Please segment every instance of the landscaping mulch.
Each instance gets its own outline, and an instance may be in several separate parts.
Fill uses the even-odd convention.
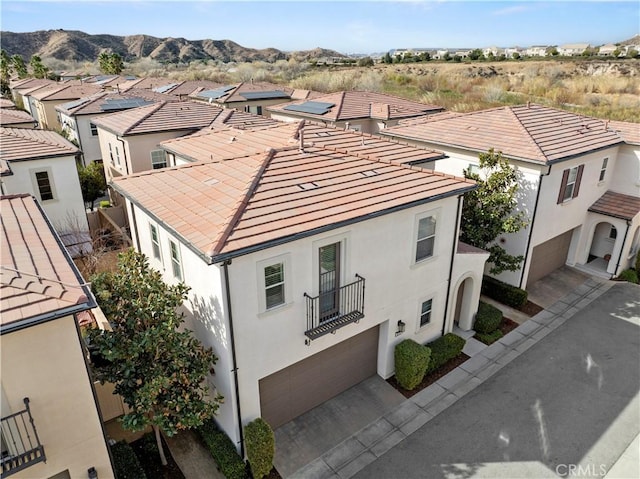
[[[154,434],[147,434],[140,439],[130,443],[148,479],[186,479],[178,466],[173,459],[166,443],[162,438],[165,455],[167,460],[167,466],[162,466]]]
[[[275,467],[274,467],[269,474],[270,475],[264,476],[264,479],[282,479],[282,477],[279,473]]]
[[[504,336],[505,335],[517,328],[519,325],[518,323],[508,318],[504,317],[499,327],[499,328],[502,332]]]
[[[386,380],[387,382],[407,398],[410,398],[422,390],[435,382],[471,358],[462,352],[460,355],[450,360],[439,368],[424,377],[421,383],[413,390],[409,391],[401,387],[397,382],[395,375]]]
[[[533,316],[539,313],[544,310],[544,308],[530,301],[526,301],[528,302],[520,308],[519,307],[519,311],[523,312],[529,316]]]

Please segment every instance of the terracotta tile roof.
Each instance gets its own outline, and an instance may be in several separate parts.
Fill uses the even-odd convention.
[[[379,133],[385,135],[479,151],[486,151],[491,148],[503,152],[505,156],[538,163],[551,163],[603,148],[619,144],[623,141],[616,133],[608,128],[605,121],[539,105],[520,105],[503,107],[456,115],[441,115],[385,129]]]
[[[198,89],[215,89],[224,86],[223,84],[207,80],[192,80],[188,81],[184,81],[179,83],[173,88],[165,93],[165,94],[177,96],[184,95],[189,95]]]
[[[76,85],[60,85],[56,88],[39,90],[31,94],[32,97],[40,101],[54,101],[79,99],[99,92],[103,89],[99,86],[88,84]]]
[[[94,120],[94,124],[118,135],[129,135],[176,130],[197,130],[208,126],[221,112],[222,108],[204,103],[185,101],[183,102],[164,102],[132,109],[121,112],[103,116]]]
[[[588,211],[626,220],[631,220],[640,213],[640,197],[622,194],[611,191],[606,191],[595,203],[589,207]]]
[[[4,176],[11,175],[12,173],[9,162],[5,160],[1,159],[0,160],[0,176]]]
[[[378,161],[337,151],[326,147],[306,146],[302,152],[295,146],[222,162],[196,163],[117,178],[112,183],[114,188],[168,227],[203,256],[215,262],[278,242],[290,241],[302,235],[310,235],[319,230],[363,220],[396,208],[408,207],[448,196],[461,194],[476,187],[472,181],[407,166]]]
[[[92,114],[110,114],[119,110],[104,111],[103,106],[105,103],[128,99],[139,99],[144,101],[157,103],[169,99],[164,95],[147,90],[131,89],[124,93],[108,92],[102,92],[70,102],[57,105],[55,109],[70,116]],[[122,108],[123,111],[129,108]]]
[[[28,112],[21,110],[2,108],[0,111],[0,126],[10,126],[14,124],[21,124],[31,122],[29,123],[35,124],[35,120]]]
[[[125,91],[131,88],[144,89],[151,89],[156,88],[173,82],[167,78],[153,77],[144,77],[124,82],[120,84],[120,90]]]
[[[11,83],[11,89],[17,91],[21,93],[25,90],[32,90],[36,88],[40,88],[45,86],[56,85],[61,85],[53,80],[45,79],[25,78],[27,79],[20,80],[14,83]]]
[[[238,129],[252,129],[266,127],[280,124],[282,123],[267,117],[233,109],[223,109],[220,113],[213,121],[210,125],[210,129],[214,129],[222,127],[232,127]]]
[[[219,99],[218,102],[222,103],[239,102],[245,102],[249,100],[249,98],[243,96],[243,93],[250,93],[265,92],[278,91],[282,92],[290,97],[294,90],[294,89],[285,86],[267,82],[242,82],[233,90],[232,90],[225,96]]]
[[[609,128],[615,131],[622,137],[625,142],[629,144],[640,145],[640,123],[636,123],[617,121],[609,121]]]
[[[343,121],[367,118],[372,118],[384,120],[414,117],[437,112],[444,109],[441,107],[412,101],[390,95],[380,93],[363,91],[343,91],[314,97],[311,101],[326,103],[335,105],[324,114],[304,113],[285,109],[291,105],[300,105],[310,100],[299,101],[268,107],[269,111],[306,118],[336,121]]]
[[[382,161],[398,163],[409,163],[432,160],[443,157],[443,153],[427,150],[371,135],[304,122],[298,124],[276,122],[268,127],[241,131],[231,128],[204,130],[191,135],[162,142],[161,147],[176,155],[192,161],[220,161],[263,152],[271,148],[281,148],[299,144],[301,130],[305,146],[329,147],[338,151]]]
[[[90,301],[88,289],[82,287],[79,274],[58,240],[51,225],[33,197],[29,195],[0,196],[2,237],[2,253],[0,263],[0,324],[4,330],[18,322],[56,313],[73,306],[77,310],[88,309]]]
[[[10,100],[6,98],[0,98],[0,109],[13,109],[15,108],[15,104]]]
[[[13,161],[34,159],[61,156],[72,156],[78,153],[78,148],[54,131],[39,130],[22,128],[10,128],[0,127],[0,144],[3,146],[0,149],[0,160]]]

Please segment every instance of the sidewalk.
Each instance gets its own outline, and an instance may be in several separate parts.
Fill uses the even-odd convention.
[[[294,474],[290,477],[303,479],[318,478],[346,479],[352,477],[366,466],[398,444],[429,421],[493,375],[507,364],[545,337],[610,288],[614,283],[596,278],[591,278],[543,311],[530,319],[494,344],[483,349],[470,359],[438,381],[404,402],[387,414],[367,426]],[[623,477],[633,465],[633,451],[628,450],[611,470],[618,468],[615,477]]]

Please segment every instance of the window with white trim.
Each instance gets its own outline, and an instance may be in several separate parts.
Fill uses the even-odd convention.
[[[152,246],[154,258],[161,261],[161,251],[158,230],[156,226],[150,223],[150,229]]]
[[[611,225],[608,238],[615,240],[617,237],[617,229],[614,227],[616,226]]]
[[[42,202],[55,199],[54,190],[51,180],[50,176],[50,172],[46,170],[42,170],[38,171],[33,171],[34,181],[38,191],[41,203]]]
[[[421,303],[420,318],[420,327],[424,326],[430,323],[432,313],[433,299],[429,299]]]
[[[415,262],[418,262],[433,256],[434,252],[436,225],[436,220],[434,216],[427,216],[418,220],[418,228],[416,243],[415,258]]]
[[[285,266],[283,261],[266,266],[263,270],[264,274],[265,296],[265,306],[267,310],[285,304]]]
[[[118,147],[117,145],[115,148],[116,162],[119,167],[120,165],[120,157]]]
[[[173,241],[169,239],[170,246],[170,250],[172,266],[173,276],[181,282],[183,278],[181,260],[179,249],[177,244]]]
[[[109,152],[111,164],[114,165],[114,158],[113,151],[111,143],[108,143]]]
[[[167,166],[167,162],[166,158],[165,151],[160,149],[161,150],[155,150],[151,151],[151,163],[152,169],[158,169],[163,168]]]
[[[604,158],[602,164],[602,166],[600,171],[599,182],[604,181],[606,174],[606,170],[608,162],[608,158]]]
[[[580,165],[575,167],[563,170],[563,174],[562,181],[558,199],[558,203],[562,203],[578,196],[579,189],[583,171],[584,169],[584,165]]]
[[[90,127],[91,135],[94,136],[98,136],[98,132],[96,124],[90,123]]]

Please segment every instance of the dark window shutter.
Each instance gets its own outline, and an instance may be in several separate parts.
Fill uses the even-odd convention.
[[[584,165],[580,165],[578,168],[575,185],[574,187],[572,199],[578,196],[580,185],[584,167]]]
[[[564,199],[564,192],[566,188],[568,180],[570,169],[566,169],[563,171],[563,175],[560,189],[558,197],[557,204],[559,204],[563,203]]]

